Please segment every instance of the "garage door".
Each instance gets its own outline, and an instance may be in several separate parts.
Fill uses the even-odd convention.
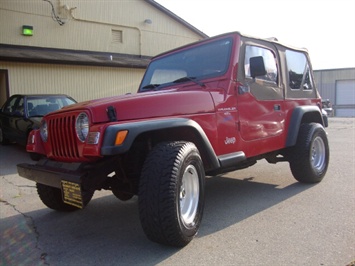
[[[337,116],[346,117],[354,117],[355,115],[355,80],[341,80],[336,82],[336,104],[337,106],[335,115]]]

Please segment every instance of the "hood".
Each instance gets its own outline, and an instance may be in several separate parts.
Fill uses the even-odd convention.
[[[40,127],[41,121],[43,118],[44,117],[29,117],[29,120],[33,123],[32,128]]]
[[[116,111],[118,121],[131,120],[172,116],[189,115],[193,114],[214,112],[214,104],[211,95],[208,91],[178,91],[174,89],[171,90],[140,93],[106,98],[83,102],[65,107],[59,111],[62,112],[84,110],[88,110],[91,115],[92,122],[97,123],[110,122],[107,113],[107,108],[110,106],[114,107]]]

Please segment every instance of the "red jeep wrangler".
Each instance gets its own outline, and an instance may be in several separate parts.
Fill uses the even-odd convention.
[[[36,182],[39,197],[47,207],[60,211],[73,211],[88,204],[95,190],[110,189],[118,199],[127,200],[138,194],[140,220],[147,237],[155,242],[176,246],[184,246],[192,240],[199,228],[204,207],[204,184],[206,175],[211,176],[252,166],[260,159],[265,159],[270,163],[288,161],[293,175],[299,182],[310,183],[320,182],[326,173],[329,161],[329,147],[321,110],[321,100],[315,86],[310,62],[307,51],[283,45],[277,41],[254,38],[235,32],[211,38],[176,49],[154,57],[147,69],[137,94],[113,97],[89,101],[70,106],[45,116],[39,130],[33,130],[28,140],[27,151],[45,155],[37,164],[18,164],[19,175]]]

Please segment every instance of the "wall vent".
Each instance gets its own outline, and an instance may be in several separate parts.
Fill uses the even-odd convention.
[[[112,43],[123,43],[123,32],[119,30],[112,30]]]

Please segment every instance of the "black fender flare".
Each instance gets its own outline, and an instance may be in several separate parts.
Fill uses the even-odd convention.
[[[101,149],[101,156],[109,156],[126,153],[131,147],[137,137],[142,134],[158,130],[171,129],[184,127],[193,129],[198,136],[203,145],[208,158],[212,166],[212,168],[216,169],[220,167],[220,163],[208,138],[206,134],[200,125],[195,121],[190,119],[184,118],[172,118],[168,119],[157,119],[146,121],[141,121],[122,123],[108,126],[105,131],[105,132]],[[128,134],[124,142],[120,145],[115,145],[116,136],[118,132],[124,130],[128,130]]]
[[[299,130],[302,123],[303,122],[311,123],[312,122],[318,123],[324,126],[324,123],[321,112],[318,106],[312,106],[301,106],[295,107],[292,113],[290,122],[288,128],[288,132],[285,146],[288,147],[294,146],[296,144]],[[305,120],[304,118],[309,114],[310,116]]]

